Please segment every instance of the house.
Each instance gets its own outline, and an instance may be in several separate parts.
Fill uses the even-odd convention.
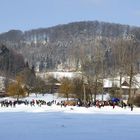
[[[107,78],[103,80],[103,86],[105,91],[108,92],[109,90],[114,88],[116,90],[120,90],[120,88],[123,95],[128,95],[130,86],[129,84],[129,80],[130,80],[129,76],[126,76],[122,77],[121,84],[120,81],[120,76],[116,76],[118,77],[111,78]],[[139,94],[140,92],[140,74],[138,74],[134,76],[133,75],[131,88],[133,94]]]

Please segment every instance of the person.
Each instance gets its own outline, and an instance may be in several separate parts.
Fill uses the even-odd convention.
[[[115,103],[113,101],[113,110],[115,107]]]
[[[63,101],[61,101],[61,108],[63,105]]]
[[[133,111],[133,104],[130,105],[131,111]]]

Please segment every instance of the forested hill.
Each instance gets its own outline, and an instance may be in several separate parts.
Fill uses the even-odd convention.
[[[16,52],[10,49],[9,49],[4,45],[0,45],[0,75],[13,76],[15,76],[18,72],[22,71],[25,66],[24,60],[21,54],[19,54]]]
[[[0,41],[18,41],[22,40],[31,42],[32,41],[45,41],[49,40],[50,42],[61,41],[65,41],[63,40],[69,41],[74,39],[75,38],[79,38],[83,39],[82,36],[84,36],[84,38],[89,38],[98,36],[107,37],[118,37],[125,36],[131,33],[134,34],[136,34],[136,37],[140,39],[140,28],[138,27],[132,27],[128,25],[124,25],[111,23],[102,22],[94,21],[86,21],[84,22],[75,22],[67,24],[54,26],[55,27],[45,28],[35,29],[23,32],[19,30],[11,30],[7,32],[0,34]]]
[[[8,32],[0,34],[0,42],[11,48],[15,49],[20,52],[29,63],[31,65],[35,65],[35,67],[41,70],[56,69],[72,69],[70,68],[77,69],[80,67],[80,63],[82,55],[90,57],[94,56],[94,49],[97,44],[100,44],[106,53],[105,52],[106,57],[110,57],[108,53],[111,47],[113,41],[119,38],[124,39],[128,39],[131,35],[135,36],[135,39],[140,40],[140,27],[132,27],[128,25],[123,25],[119,24],[109,23],[94,21],[86,21],[84,22],[75,22],[63,25],[59,25],[54,27],[36,29],[23,32],[19,30],[12,30]],[[111,65],[111,62],[107,63]]]

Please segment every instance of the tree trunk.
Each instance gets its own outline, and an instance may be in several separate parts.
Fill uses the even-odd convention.
[[[66,95],[67,100],[68,102],[69,97],[68,92]]]
[[[122,84],[121,86],[122,82],[122,74],[120,72],[120,93],[122,96]]]
[[[84,99],[84,106],[86,103],[86,95],[85,84],[83,84],[83,89],[84,97],[83,101]]]
[[[97,82],[97,78],[96,76],[95,85],[95,90],[94,97],[94,101],[96,101],[97,89],[98,83]]]
[[[131,94],[132,83],[133,73],[133,68],[131,64],[130,74],[129,87],[129,92],[128,99],[128,103],[131,104],[132,102],[131,97],[132,99]]]
[[[19,93],[17,96],[17,101],[19,101]]]

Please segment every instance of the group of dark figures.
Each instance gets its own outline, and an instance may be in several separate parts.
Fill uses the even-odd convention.
[[[97,100],[93,102],[89,101],[84,103],[84,101],[83,103],[80,99],[76,101],[61,101],[61,103],[57,103],[57,105],[61,105],[62,108],[64,106],[65,107],[70,105],[75,106],[84,107],[88,107],[86,108],[90,107],[95,106],[93,107],[101,108],[105,106],[112,106],[114,110],[115,106],[118,106],[122,108],[130,107],[131,111],[133,111],[133,104],[127,104],[122,101],[118,102],[114,102],[110,100],[108,101],[101,101]]]
[[[41,107],[43,105],[51,105],[49,104],[53,102],[47,102],[43,100],[34,100],[34,99],[30,101],[26,100],[22,101],[24,100],[18,100],[14,101],[10,100],[4,100],[0,101],[1,108],[2,107],[16,107],[16,105],[20,105],[23,104],[28,106],[29,104],[31,107],[37,105]]]
[[[41,107],[42,105],[46,105],[51,106],[53,104],[60,105],[61,107],[65,106],[63,107],[70,106],[77,106],[82,107],[80,106],[86,107],[90,107],[94,106],[100,108],[106,106],[112,106],[114,110],[115,106],[118,106],[122,108],[126,108],[127,106],[130,107],[131,111],[133,111],[133,104],[127,104],[122,101],[120,102],[114,102],[110,100],[108,101],[101,101],[97,100],[94,102],[89,101],[85,103],[80,100],[81,99],[74,101],[76,100],[72,101],[66,101],[56,102],[56,100],[54,100],[47,102],[43,100],[34,100],[34,99],[30,101],[26,100],[22,101],[24,100],[18,100],[14,101],[10,100],[4,100],[0,101],[1,108],[2,107],[16,107],[16,105],[20,105],[23,104],[28,106],[29,104],[31,107],[36,105]]]
[[[94,106],[96,106],[100,108],[106,106],[112,106],[114,110],[115,106],[118,106],[122,108],[130,107],[132,112],[133,110],[133,104],[127,104],[122,101],[114,102],[110,100],[108,101],[98,101],[98,100],[94,102]]]

